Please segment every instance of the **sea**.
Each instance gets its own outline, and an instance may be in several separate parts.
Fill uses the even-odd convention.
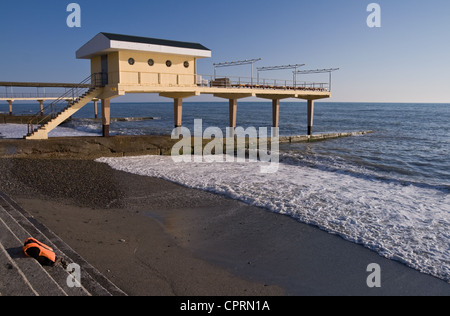
[[[176,163],[169,157],[144,157],[102,158],[97,160],[119,170],[165,179],[189,187],[224,195],[273,212],[283,214],[369,248],[387,258],[399,261],[422,272],[450,282],[450,104],[344,103],[315,102],[314,133],[374,131],[370,134],[309,143],[280,144],[280,163],[277,173],[261,174],[258,162],[192,162]],[[171,134],[173,127],[173,103],[112,103],[111,116],[122,119],[111,122],[110,132],[114,135],[126,135]],[[203,119],[203,128],[218,127],[225,130],[229,120],[228,103],[184,102],[183,107],[183,125],[193,131],[195,119]],[[280,136],[305,135],[307,130],[307,115],[306,102],[280,102]],[[237,125],[244,127],[271,127],[272,107],[270,102],[238,102]],[[75,115],[73,120],[64,124],[62,128],[84,135],[100,135],[101,122],[93,120],[93,106],[88,105]],[[15,112],[21,114],[36,113],[36,104],[16,104]],[[0,105],[0,112],[7,112],[7,106]]]

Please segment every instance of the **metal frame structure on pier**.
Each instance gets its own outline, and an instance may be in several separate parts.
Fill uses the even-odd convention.
[[[251,66],[251,84],[253,84],[253,73],[254,63],[255,63],[262,60],[262,58],[256,58],[258,59],[254,59],[239,61],[225,62],[219,63],[215,63],[213,64],[214,68],[214,80],[216,80],[216,68],[227,67],[235,66],[248,65],[250,64]]]

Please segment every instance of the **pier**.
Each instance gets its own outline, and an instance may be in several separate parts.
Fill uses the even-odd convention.
[[[16,101],[33,101],[39,103],[40,111],[40,115],[44,115],[44,103],[47,101],[53,101],[57,100],[61,97],[61,93],[49,92],[51,93],[45,91],[46,88],[57,88],[72,89],[77,87],[77,84],[69,83],[56,83],[34,82],[0,82],[0,91],[1,91],[3,86],[5,88],[5,92],[1,92],[0,93],[0,101],[6,101],[9,105],[9,115],[13,117],[13,103]],[[36,88],[36,92],[14,92],[13,89],[17,87],[24,88]],[[73,103],[76,97],[74,96],[63,99],[70,105]],[[94,100],[95,114],[97,119],[97,100]],[[86,85],[83,87],[87,87],[90,85]],[[44,89],[44,91],[38,90],[40,89]]]
[[[311,136],[313,131],[314,109],[314,101],[331,97],[331,72],[338,69],[310,70],[311,73],[324,72],[330,73],[329,83],[303,82],[298,80],[297,75],[309,73],[297,70],[302,64],[274,67],[259,68],[257,79],[253,77],[253,63],[261,59],[252,62],[252,74],[248,77],[218,76],[214,68],[214,75],[201,75],[197,73],[197,65],[200,59],[212,57],[212,52],[201,44],[106,33],[100,33],[75,52],[77,58],[90,60],[92,74],[79,84],[66,84],[69,91],[55,99],[33,96],[25,100],[34,100],[40,102],[40,112],[28,124],[28,132],[25,139],[48,139],[48,133],[91,101],[101,100],[102,114],[102,132],[104,137],[108,137],[111,118],[111,100],[129,93],[154,93],[173,100],[174,116],[174,127],[181,127],[183,123],[183,101],[188,98],[207,94],[229,101],[229,127],[235,128],[238,111],[238,101],[252,96],[272,101],[272,127],[279,127],[279,119],[280,101],[289,98],[305,100],[308,108],[307,133]],[[294,68],[293,79],[286,80],[261,78],[259,72],[278,69],[287,69]],[[5,97],[0,99],[8,101],[12,112],[12,102],[21,98]],[[54,100],[49,106],[43,107],[43,100]],[[236,65],[243,63],[222,63],[222,65]]]

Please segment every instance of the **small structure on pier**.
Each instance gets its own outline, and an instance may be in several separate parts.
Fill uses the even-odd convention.
[[[105,73],[105,84],[116,89],[119,95],[132,92],[146,92],[149,87],[196,87],[197,83],[196,78],[197,60],[202,58],[211,57],[211,51],[200,44],[122,35],[107,33],[100,33],[76,52],[76,57],[80,59],[91,59],[91,73]]]
[[[249,97],[255,97],[272,100],[273,114],[273,127],[278,127],[280,100],[290,98],[295,98],[307,100],[308,108],[308,134],[312,135],[314,100],[331,97],[331,93],[325,84],[311,84],[299,83],[294,80],[292,83],[251,78],[247,80],[243,78],[234,79],[230,77],[205,76],[197,74],[197,63],[199,59],[211,57],[211,51],[201,44],[107,33],[99,33],[76,52],[76,57],[80,59],[89,59],[91,64],[91,76],[80,84],[90,83],[89,88],[85,88],[84,93],[76,98],[72,106],[58,110],[56,106],[51,109],[53,118],[50,122],[35,128],[40,123],[31,124],[26,139],[46,139],[50,130],[54,128],[85,105],[96,98],[101,100],[102,108],[103,136],[109,136],[110,114],[110,99],[130,93],[157,93],[161,96],[173,99],[174,105],[174,127],[182,127],[182,105],[183,99],[204,94],[211,94],[217,97],[229,100],[230,121],[228,126],[236,128],[237,100]]]

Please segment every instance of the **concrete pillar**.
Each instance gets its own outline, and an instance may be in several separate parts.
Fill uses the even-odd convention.
[[[177,128],[182,126],[182,103],[183,99],[181,98],[175,98],[174,101],[174,126]]]
[[[103,126],[102,131],[103,137],[109,137],[110,117],[110,100],[106,99],[102,99],[101,101],[102,109],[102,124]]]
[[[308,135],[311,136],[312,136],[313,123],[314,115],[314,100],[309,100],[307,101],[308,115]]]
[[[235,132],[237,115],[237,99],[229,99],[229,127],[231,127],[230,132],[230,134],[226,136],[228,137],[233,137],[235,136]]]
[[[278,99],[273,99],[272,102],[272,112],[273,116],[272,133],[272,137],[279,137],[279,112],[280,100]]]
[[[7,100],[7,101],[9,104],[9,115],[12,116],[13,115],[12,106],[13,100]]]
[[[44,100],[38,100],[38,101],[40,104],[40,115],[43,116],[44,114],[44,108],[43,106]]]
[[[229,99],[229,126],[234,128],[236,127],[237,111],[237,99]]]
[[[279,127],[279,110],[280,100],[276,99],[275,99],[273,100],[272,101],[273,125],[272,125],[274,128]]]
[[[95,119],[99,118],[98,117],[98,108],[97,106],[98,100],[94,100],[94,107]]]

